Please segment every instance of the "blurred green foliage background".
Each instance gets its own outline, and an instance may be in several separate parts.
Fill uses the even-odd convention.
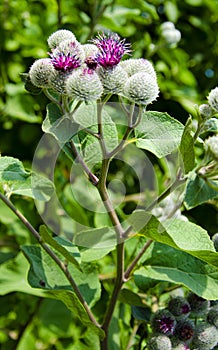
[[[184,123],[190,113],[195,113],[194,105],[203,103],[210,90],[218,84],[218,71],[217,67],[218,47],[217,43],[218,31],[218,0],[101,0],[0,0],[0,67],[1,71],[0,82],[0,154],[17,157],[30,166],[37,144],[42,134],[41,123],[45,116],[46,98],[42,95],[31,95],[25,91],[19,74],[27,71],[36,58],[47,57],[48,48],[46,41],[49,35],[58,29],[63,28],[73,31],[79,41],[85,43],[99,32],[106,30],[116,32],[132,44],[132,57],[141,57],[151,59],[156,69],[161,92],[159,99],[152,105],[151,109],[168,112],[172,116]],[[26,295],[16,292],[0,297],[0,346],[1,350],[64,349],[72,349],[72,339],[79,344],[76,349],[94,349],[95,339],[89,334],[87,344],[79,343],[84,331],[76,322],[70,323],[73,317],[62,303],[56,301],[44,300],[38,296]],[[2,248],[1,263],[18,254],[19,244],[31,242],[31,238],[18,221],[1,204],[0,211],[0,244]],[[192,211],[196,221],[213,233],[216,229],[218,213],[214,206],[202,206]],[[160,35],[160,25],[166,21],[172,21],[181,33],[181,40],[175,48],[167,44]],[[23,210],[32,223],[36,225],[41,222],[35,211],[33,202],[15,198],[15,202],[21,211]]]

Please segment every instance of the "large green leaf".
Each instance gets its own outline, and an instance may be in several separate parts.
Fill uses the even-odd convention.
[[[23,246],[22,250],[24,254],[29,261],[31,266],[28,276],[28,280],[30,284],[33,288],[42,288],[45,290],[55,291],[59,290],[68,290],[73,292],[73,290],[65,276],[61,270],[51,257],[38,245],[31,245],[29,246]],[[88,304],[92,305],[100,298],[101,288],[98,278],[97,270],[90,264],[82,266],[83,272],[82,272],[77,269],[72,265],[69,265],[68,268],[78,287],[83,296]]]
[[[210,200],[217,197],[218,195],[218,186],[216,191],[216,189],[211,187],[206,183],[204,179],[200,177],[194,172],[192,172],[189,177],[186,188],[185,198],[184,199],[184,203],[187,209],[189,209],[193,208]],[[214,187],[216,185],[214,181]]]
[[[136,135],[137,139],[136,143],[137,147],[148,150],[153,153],[159,158],[160,158],[172,153],[174,151],[179,147],[184,128],[184,127],[180,122],[175,119],[171,117],[166,113],[153,111],[145,112],[143,114],[142,120],[136,129]]]
[[[213,300],[217,300],[218,280],[218,269],[206,264],[200,260],[186,253],[160,243],[155,243],[153,248],[152,257],[145,262],[146,266],[142,267],[134,272],[134,281],[140,290],[147,292],[147,281],[149,277],[151,280],[166,281],[183,285],[205,299]]]
[[[194,168],[195,162],[194,142],[194,140],[192,136],[191,135],[191,129],[192,121],[190,117],[186,123],[182,137],[180,147],[180,152],[183,164],[185,174],[192,170]]]
[[[24,181],[29,177],[29,173],[25,170],[23,165],[22,162],[15,158],[11,157],[3,156],[5,157],[0,157],[0,183],[9,183],[15,181]]]
[[[84,262],[89,262],[99,260],[105,256],[114,249],[117,243],[116,236],[115,232],[113,228],[105,227],[100,228],[95,228],[88,230],[82,231],[75,235],[74,239],[74,243],[80,247],[81,260]]]
[[[62,254],[63,258],[64,257],[77,268],[80,269],[80,265],[79,264],[81,259],[80,258],[80,253],[77,247],[70,242],[70,241],[58,236],[54,238],[50,235],[45,225],[41,225],[39,231],[41,236],[43,240],[51,246],[57,251]]]
[[[13,292],[21,292],[30,294],[38,296],[45,296],[45,292],[43,290],[31,288],[27,282],[27,278],[28,272],[29,267],[25,258],[21,252],[13,259],[11,259],[1,264],[0,271],[0,282],[1,286],[0,291],[0,295],[4,295]]]
[[[36,279],[37,286],[30,286],[27,281],[28,275],[31,280],[32,278],[28,272],[29,266],[26,259],[22,253],[20,253],[15,258],[5,262],[6,263],[1,264],[0,273],[0,280],[1,286],[0,291],[0,295],[3,295],[14,292],[20,292],[29,294],[41,297],[49,298],[61,300],[68,308],[72,313],[80,319],[83,324],[93,330],[97,334],[101,337],[103,337],[104,333],[100,329],[93,325],[88,316],[83,306],[78,299],[74,292],[69,290],[64,290],[61,285],[60,291],[58,288],[53,290],[49,290],[49,288],[43,287],[45,282],[43,279]],[[44,273],[43,271],[35,270],[40,274],[39,278],[43,278]],[[94,278],[92,273],[90,270],[91,278]],[[36,264],[40,265],[40,260]],[[53,266],[51,264],[51,270],[53,270]],[[84,277],[84,281],[89,278]],[[49,269],[49,264],[46,268]],[[55,278],[55,271],[53,275]]]
[[[48,133],[54,136],[58,142],[62,145],[64,144],[75,135],[78,128],[70,115],[62,115],[60,108],[54,103],[49,103],[47,106],[47,112],[45,120],[43,122],[42,126],[42,130],[46,133]]]
[[[149,238],[158,242],[166,244],[170,246],[179,250],[184,251],[191,255],[208,263],[218,268],[218,254],[215,250],[214,246],[210,238],[205,230],[196,224],[178,219],[174,219],[168,220],[162,224],[157,220],[157,218],[146,212],[140,210],[134,212],[130,218],[129,221],[135,231],[139,232],[139,235],[143,235]]]
[[[47,292],[47,295],[51,298],[61,300],[73,314],[73,315],[78,317],[83,324],[83,325],[88,327],[90,329],[96,334],[100,336],[100,338],[104,338],[104,331],[99,328],[93,324],[91,320],[89,318],[83,306],[78,298],[74,292],[68,291],[58,290],[55,290]]]
[[[54,191],[54,186],[52,182],[48,179],[38,174],[29,172],[24,169],[22,162],[15,158],[6,156],[4,157],[0,157],[0,184],[7,184],[7,194],[10,195],[14,194],[19,195],[27,196],[39,200],[44,201],[48,201],[52,195]]]

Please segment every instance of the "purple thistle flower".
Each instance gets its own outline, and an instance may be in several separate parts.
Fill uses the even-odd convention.
[[[162,333],[167,334],[173,334],[175,327],[175,322],[171,317],[163,316],[161,319],[157,320],[157,323],[159,323],[159,328]]]
[[[58,70],[65,72],[68,72],[81,66],[81,60],[76,42],[64,42],[61,44],[49,54],[51,58],[51,61],[55,69]]]
[[[100,52],[99,52],[96,57],[99,65],[105,68],[111,68],[117,65],[125,54],[129,54],[131,52],[130,48],[130,44],[125,44],[125,39],[121,40],[119,36],[115,33],[111,33],[113,34],[104,34],[100,35],[95,39],[91,41],[98,47]]]
[[[164,334],[168,336],[172,335],[174,332],[176,325],[176,320],[174,316],[168,310],[164,309],[165,310],[160,310],[155,313],[152,318],[151,322],[151,326],[154,331],[160,333]]]
[[[60,70],[66,72],[66,71],[70,71],[81,66],[81,62],[80,58],[76,55],[72,55],[71,53],[66,54],[62,52],[60,52],[55,55],[54,54],[50,54],[52,64],[56,70]]]

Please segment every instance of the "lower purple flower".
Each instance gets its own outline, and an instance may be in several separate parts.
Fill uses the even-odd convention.
[[[172,335],[174,332],[176,325],[176,320],[174,316],[167,310],[160,310],[154,314],[151,322],[151,326],[154,331],[167,335]]]

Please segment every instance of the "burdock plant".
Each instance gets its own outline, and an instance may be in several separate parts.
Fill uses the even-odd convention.
[[[115,33],[103,33],[86,43],[81,44],[70,30],[60,29],[48,37],[48,57],[37,59],[22,77],[29,92],[39,94],[44,93],[49,101],[42,127],[44,134],[39,142],[34,156],[32,170],[28,172],[19,160],[9,156],[0,157],[0,199],[9,207],[35,238],[35,242],[20,247],[19,259],[27,259],[31,267],[27,278],[31,287],[40,289],[43,296],[63,301],[85,330],[81,332],[82,343],[78,344],[79,340],[72,344],[72,349],[89,348],[95,350],[142,348],[155,349],[186,349],[193,338],[196,346],[215,345],[217,339],[216,318],[211,308],[208,314],[208,324],[195,333],[193,322],[188,319],[190,313],[208,313],[209,299],[217,299],[217,254],[207,231],[187,219],[182,212],[217,197],[217,184],[214,172],[208,184],[209,163],[217,170],[217,136],[212,135],[205,141],[208,123],[217,111],[217,87],[209,93],[208,104],[204,103],[197,109],[197,121],[192,117],[184,125],[164,112],[149,110],[149,106],[159,98],[160,92],[156,71],[153,64],[146,58],[135,58],[130,44]],[[36,227],[15,207],[14,194],[33,198],[42,222]],[[192,292],[187,299],[178,297],[170,301],[167,309],[157,309],[157,301],[161,294],[172,289],[181,289],[181,285]],[[180,34],[173,26],[165,23],[161,30],[167,48],[179,44]],[[199,148],[205,157],[198,158]],[[26,281],[26,274],[21,280]]]

